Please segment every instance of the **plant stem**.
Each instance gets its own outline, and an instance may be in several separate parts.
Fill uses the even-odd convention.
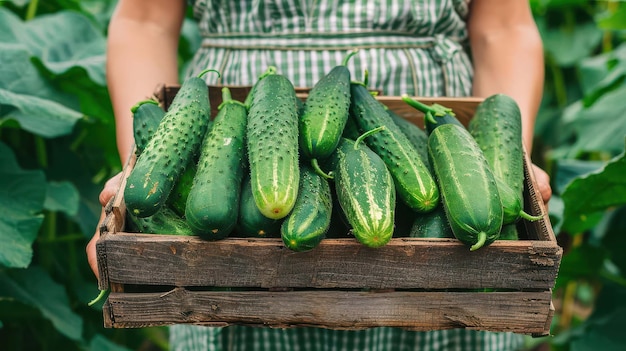
[[[45,141],[42,137],[38,136],[35,136],[35,147],[38,161],[39,165],[43,168],[47,168],[48,165],[47,160],[47,154],[46,150]]]
[[[39,1],[37,0],[31,0],[28,6],[27,11],[25,16],[25,20],[27,21],[33,19],[36,15]]]

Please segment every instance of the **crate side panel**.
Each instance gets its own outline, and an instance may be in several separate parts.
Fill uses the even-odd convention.
[[[469,289],[484,288],[537,289],[544,290],[552,288],[560,259],[560,249],[549,242],[535,241],[498,241],[478,251],[471,252],[455,239],[426,239],[396,238],[382,248],[374,249],[368,248],[352,239],[326,239],[313,251],[297,253],[285,248],[280,239],[258,239],[254,240],[234,238],[210,242],[194,237],[183,237],[167,235],[139,235],[120,233],[106,237],[105,254],[101,257],[107,260],[109,282],[126,284],[188,286],[253,287],[265,288],[278,287],[349,288],[407,288],[434,289],[457,288]]]
[[[292,291],[280,292],[258,291],[232,291],[228,292],[190,291],[183,289],[175,289],[167,293],[135,294],[111,294],[107,301],[108,308],[114,316],[112,327],[140,327],[183,323],[202,324],[231,324],[264,326],[284,328],[302,326],[312,326],[334,329],[360,329],[383,326],[396,327],[414,330],[434,330],[460,328],[494,331],[505,331],[530,334],[544,334],[551,303],[551,291],[537,292],[503,292],[477,293],[455,292],[374,292],[320,291]]]

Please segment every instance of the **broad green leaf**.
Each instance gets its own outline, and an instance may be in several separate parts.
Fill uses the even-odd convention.
[[[626,204],[626,158],[624,152],[606,164],[604,168],[573,180],[565,190],[562,196],[565,207],[563,229],[571,233],[580,233],[589,229],[596,225],[602,213],[607,209],[611,207]]]
[[[23,43],[29,50],[32,56],[38,59],[45,68],[54,75],[60,75],[72,68],[78,67],[86,72],[92,81],[101,86],[105,85],[104,63],[105,59],[105,38],[100,29],[95,26],[86,16],[74,11],[62,11],[57,13],[40,16],[28,22],[21,22],[6,10],[0,9],[0,21],[0,30],[2,42]]]
[[[7,115],[1,116],[3,118],[15,119],[23,129],[46,138],[52,138],[69,134],[78,120],[82,119],[82,114],[63,105],[53,101],[30,95],[17,94],[7,90],[0,89],[0,112],[8,107],[12,107]]]
[[[557,289],[566,282],[580,279],[585,280],[592,280],[597,277],[598,273],[602,268],[605,260],[608,254],[606,250],[600,247],[596,247],[585,243],[568,251],[562,258],[555,287]]]
[[[41,313],[43,317],[49,320],[60,333],[73,340],[80,340],[82,335],[83,322],[81,317],[72,311],[67,294],[63,286],[55,282],[44,270],[39,267],[34,266],[24,270],[18,269],[7,270],[0,272],[0,296],[9,297],[28,305],[36,307]]]
[[[24,268],[30,264],[32,256],[32,243],[36,238],[43,219],[42,213],[46,187],[46,180],[43,172],[36,170],[32,171],[22,170],[18,165],[12,150],[0,142],[0,193],[0,234],[0,266]]]
[[[626,75],[626,43],[619,45],[615,50],[588,58],[580,62],[579,67],[580,84],[584,94],[587,96],[592,95],[596,95],[600,92],[615,84]]]
[[[69,216],[73,216],[78,212],[79,198],[79,193],[75,186],[69,182],[49,182],[48,184],[46,198],[44,204],[44,208],[51,211],[60,211],[65,213]]]
[[[612,155],[618,155],[623,149],[624,144],[623,142],[626,135],[626,106],[623,101],[626,101],[626,84],[619,89],[606,93],[601,97],[590,107],[581,109],[576,115],[575,119],[572,123],[572,127],[576,133],[577,139],[571,146],[573,153],[588,152],[606,152]]]
[[[82,114],[72,108],[76,103],[72,98],[51,88],[47,82],[41,77],[31,62],[29,54],[23,44],[0,43],[0,90],[0,121],[6,119],[14,119],[26,130],[35,134],[46,137],[54,137],[67,134],[71,131],[77,121],[82,118]]]
[[[597,48],[601,41],[602,37],[602,31],[598,29],[595,23],[589,22],[587,23],[578,24],[570,29],[565,29],[561,28],[555,29],[546,29],[542,34],[545,50],[559,66],[567,67],[572,66],[590,55]]]

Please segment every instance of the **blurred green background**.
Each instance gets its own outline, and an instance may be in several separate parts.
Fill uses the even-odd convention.
[[[104,74],[106,30],[115,0],[59,0],[37,1],[0,1],[0,214],[0,349],[10,350],[167,350],[167,328],[104,329],[100,303],[90,307],[87,303],[98,294],[97,282],[86,262],[85,247],[95,229],[100,212],[98,195],[105,181],[122,169],[115,146],[114,124]],[[626,1],[532,0],[531,4],[544,41],[546,64],[545,93],[536,129],[536,137],[532,159],[550,173],[554,194],[549,206],[551,220],[564,254],[554,292],[555,313],[550,337],[528,338],[528,346],[554,350],[626,350],[626,334],[621,331],[626,322],[626,160],[624,154],[626,134]],[[185,23],[179,53],[181,75],[199,41],[196,25],[189,18]]]

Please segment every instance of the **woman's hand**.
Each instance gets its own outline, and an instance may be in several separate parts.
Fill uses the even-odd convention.
[[[100,225],[105,217],[105,213],[104,208],[114,195],[119,188],[122,178],[122,171],[106,182],[104,187],[99,196],[99,201],[102,205],[102,209],[100,219],[94,235],[87,245],[86,250],[89,265],[98,279],[99,276],[96,252],[96,243],[100,237]]]
[[[552,195],[552,191],[550,183],[550,178],[548,174],[542,169],[536,165],[532,163],[532,171],[534,175],[540,195],[545,205],[547,205]]]

